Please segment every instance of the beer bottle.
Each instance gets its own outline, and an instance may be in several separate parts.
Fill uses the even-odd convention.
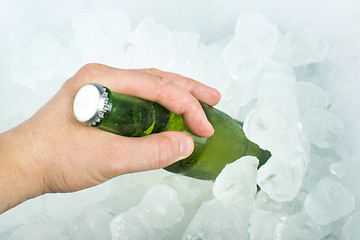
[[[207,138],[198,136],[192,133],[184,123],[181,116],[173,113],[157,103],[133,96],[125,95],[113,92],[104,86],[96,83],[90,83],[82,87],[78,92],[75,98],[73,108],[76,119],[80,122],[118,135],[130,137],[139,137],[154,133],[166,131],[182,131],[187,133],[194,139],[194,151],[190,156],[167,167],[165,169],[169,171],[200,179],[210,180],[214,180],[225,166],[225,165],[234,161],[245,155],[256,156],[259,160],[259,167],[264,164],[271,155],[269,151],[263,150],[256,144],[247,139],[243,131],[242,123],[233,119],[223,112],[204,103],[200,103],[208,119],[212,125],[215,131],[213,135]]]

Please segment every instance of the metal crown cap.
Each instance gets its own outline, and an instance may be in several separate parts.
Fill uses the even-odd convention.
[[[91,126],[95,126],[99,123],[106,113],[112,109],[112,105],[109,101],[107,89],[103,86],[99,84],[95,83],[91,83],[83,86],[78,92],[75,97],[73,107],[73,111],[75,116],[78,121],[87,125]]]

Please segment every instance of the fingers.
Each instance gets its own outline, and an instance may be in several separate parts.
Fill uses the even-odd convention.
[[[190,78],[185,77],[175,73],[167,72],[154,68],[149,68],[151,69],[144,69],[134,70],[136,71],[140,71],[149,73],[155,75],[161,76],[170,80],[180,86],[186,90],[196,98],[201,101],[209,105],[213,106],[217,104],[220,100],[221,95],[220,94],[216,89],[212,88],[194,80]]]
[[[161,133],[149,135],[141,138],[132,138],[122,137],[120,138],[114,134],[112,139],[108,138],[106,146],[112,146],[113,149],[126,144],[126,149],[123,151],[106,151],[112,153],[111,157],[106,160],[111,159],[108,163],[112,165],[107,169],[111,169],[110,178],[121,174],[163,168],[177,161],[188,157],[192,152],[194,148],[194,143],[191,137],[187,134],[182,132],[169,131]]]
[[[84,71],[89,72],[83,76],[83,78],[92,80],[109,87],[112,91],[130,95],[134,95],[152,101],[157,102],[176,114],[182,115],[185,123],[194,134],[204,137],[209,137],[215,132],[208,120],[196,96],[204,100],[210,104],[216,104],[220,96],[217,91],[195,81],[176,74],[167,73],[156,70],[125,70],[113,68],[104,65],[94,64],[85,66],[83,71],[79,70],[80,74]],[[159,74],[154,74],[150,72],[154,72],[159,71]],[[206,100],[206,95],[211,96]],[[193,94],[188,91],[189,89]],[[180,84],[179,86],[176,82]]]

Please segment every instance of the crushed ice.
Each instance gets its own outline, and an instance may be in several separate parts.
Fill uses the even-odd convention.
[[[187,26],[191,31],[176,31],[161,18],[159,23],[150,17],[139,17],[131,4],[122,12],[118,4],[109,5],[113,11],[94,10],[86,11],[65,12],[71,16],[68,30],[57,33],[40,32],[23,42],[18,42],[10,54],[9,73],[3,76],[8,90],[2,110],[0,131],[4,131],[25,120],[56,91],[64,80],[70,76],[82,65],[88,62],[98,62],[121,68],[135,68],[154,67],[183,74],[219,89],[224,97],[218,107],[244,123],[244,130],[248,138],[272,152],[272,158],[257,171],[258,160],[253,157],[244,157],[226,166],[214,183],[184,177],[159,170],[121,176],[100,186],[75,193],[47,195],[28,201],[0,216],[0,238],[13,240],[28,239],[244,239],[358,239],[360,219],[359,207],[360,185],[359,177],[360,115],[356,103],[360,102],[356,80],[360,74],[360,32],[348,33],[334,41],[323,32],[308,28],[287,28],[287,24],[274,24],[261,14],[238,14],[228,6],[229,17],[211,18],[208,10],[204,10],[207,22],[214,25],[211,29],[206,22],[192,19],[188,24],[184,19],[178,26]],[[236,17],[236,24],[231,29],[229,24]],[[172,19],[171,15],[164,11],[164,18]],[[215,9],[221,5],[215,2],[211,7]],[[262,188],[257,193],[257,184]],[[11,104],[13,97],[18,101]]]

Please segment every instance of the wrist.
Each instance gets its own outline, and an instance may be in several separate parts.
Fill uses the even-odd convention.
[[[28,132],[26,132],[22,125],[21,125],[7,132],[0,134],[0,192],[1,190],[0,199],[0,213],[5,211],[29,199],[40,195],[44,193],[43,181],[41,180],[42,176],[40,169],[37,165],[37,161],[33,147],[33,142]]]

